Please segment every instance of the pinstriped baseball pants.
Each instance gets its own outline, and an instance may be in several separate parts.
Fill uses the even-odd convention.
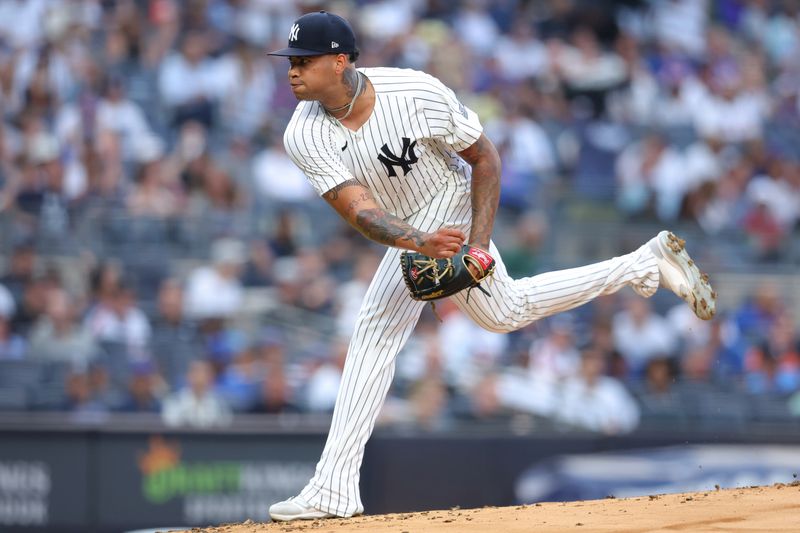
[[[350,343],[326,444],[313,477],[299,495],[317,509],[344,517],[364,512],[359,490],[360,469],[365,447],[394,376],[396,356],[414,328],[425,303],[410,299],[401,274],[399,257],[402,251],[391,247],[386,253],[365,296]],[[628,285],[643,296],[649,297],[658,289],[659,273],[655,257],[646,245],[626,255],[583,267],[547,273],[517,280],[510,278],[493,242],[490,251],[497,263],[494,279],[486,285],[493,297],[487,297],[479,291],[472,291],[468,306],[465,293],[453,296],[455,303],[479,325],[491,331],[510,332],[541,318],[577,307],[601,295],[613,293]],[[460,227],[468,234],[471,218],[470,192],[462,186],[451,184],[437,195],[424,209],[408,218],[407,223],[424,231],[431,231],[444,226]]]

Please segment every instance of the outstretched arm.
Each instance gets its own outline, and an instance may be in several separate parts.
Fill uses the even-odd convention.
[[[472,166],[471,200],[472,204],[472,226],[469,243],[488,251],[496,212],[499,201],[500,187],[501,161],[494,144],[482,133],[478,140],[471,146],[458,154]]]
[[[450,258],[461,249],[467,237],[460,230],[452,228],[443,228],[431,233],[420,231],[396,216],[382,209],[376,202],[371,192],[355,179],[343,182],[324,194],[323,198],[350,224],[371,240],[385,245],[417,251],[429,256],[439,258]]]

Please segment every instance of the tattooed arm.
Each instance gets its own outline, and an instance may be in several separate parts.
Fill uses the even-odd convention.
[[[499,155],[493,145],[483,133],[474,144],[458,154],[472,166],[472,227],[469,242],[478,247],[488,250],[496,212],[499,200],[501,164]]]
[[[348,180],[338,185],[324,194],[323,198],[350,224],[371,240],[389,246],[419,251],[429,256],[443,258],[452,256],[459,251],[466,238],[460,230],[444,228],[430,234],[419,230],[380,207],[370,191],[356,180]]]

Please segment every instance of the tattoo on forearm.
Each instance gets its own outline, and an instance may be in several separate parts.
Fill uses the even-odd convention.
[[[337,185],[325,193],[323,194],[323,198],[329,201],[332,201],[338,199],[340,191],[346,187],[355,186],[362,186],[356,179],[350,179],[352,180],[347,180]]]
[[[369,238],[380,243],[392,246],[402,246],[404,241],[410,242],[419,247],[424,246],[425,242],[424,234],[408,224],[401,219],[382,210],[373,208],[359,211],[355,218],[355,225]]]
[[[374,198],[370,192],[366,191],[360,194],[357,198],[353,200],[348,204],[347,213],[347,218],[350,219],[352,214],[359,211],[359,207],[362,203],[366,201],[373,200]]]
[[[480,246],[488,247],[490,240],[499,198],[500,187],[499,183],[501,170],[499,157],[488,139],[482,135],[476,143],[461,155],[472,165],[472,227],[469,241]]]

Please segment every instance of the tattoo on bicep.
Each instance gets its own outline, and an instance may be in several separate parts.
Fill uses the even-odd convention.
[[[327,192],[323,194],[323,198],[328,201],[332,201],[337,200],[339,196],[339,192],[343,189],[347,187],[354,186],[362,186],[358,181],[354,179],[350,179],[343,182],[335,186]]]
[[[466,160],[472,165],[472,218],[473,222],[470,239],[479,245],[488,246],[494,221],[497,206],[499,199],[499,178],[501,170],[499,158],[491,155],[492,146],[489,140],[482,135],[479,140],[469,150],[470,159]]]
[[[374,199],[372,195],[369,191],[364,191],[357,198],[352,200],[348,205],[347,211],[348,219],[353,212],[358,212],[360,206],[363,202]]]
[[[355,223],[360,230],[369,238],[380,243],[393,246],[404,240],[412,242],[418,246],[423,246],[425,243],[424,234],[397,217],[388,213],[380,208],[375,209],[365,209],[358,212],[355,219]]]

